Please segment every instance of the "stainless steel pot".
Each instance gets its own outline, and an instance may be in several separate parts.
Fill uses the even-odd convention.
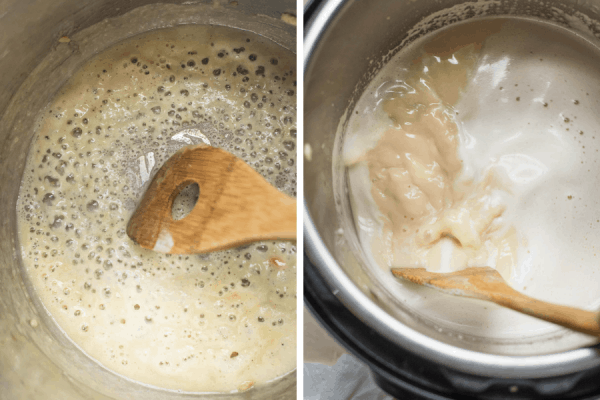
[[[372,76],[400,49],[418,37],[452,23],[473,18],[498,15],[537,18],[567,27],[569,20],[587,28],[591,40],[597,40],[600,0],[564,1],[511,0],[489,1],[440,0],[433,1],[389,0],[356,1],[327,0],[313,3],[307,9],[310,14],[304,37],[305,116],[304,131],[305,144],[304,185],[305,252],[309,266],[306,270],[322,277],[329,293],[349,311],[358,323],[373,331],[373,340],[381,338],[421,359],[462,374],[493,379],[539,379],[584,373],[600,366],[600,352],[594,347],[551,353],[552,348],[570,348],[569,335],[520,340],[491,342],[484,339],[456,333],[423,320],[403,308],[394,296],[381,288],[370,274],[361,253],[351,216],[344,171],[339,158],[344,129],[354,105]],[[306,282],[315,282],[312,276],[304,278]],[[371,347],[370,352],[380,351]]]
[[[162,399],[228,398],[235,399],[295,399],[296,375],[294,371],[269,383],[241,393],[225,394],[184,393],[156,388],[129,380],[106,369],[87,356],[63,334],[56,324],[45,312],[21,268],[20,254],[16,231],[16,202],[29,144],[35,131],[36,115],[78,67],[96,53],[128,37],[150,30],[184,24],[209,24],[229,26],[260,34],[295,52],[296,28],[280,20],[283,12],[295,13],[295,2],[291,0],[276,0],[198,1],[171,0],[158,3],[152,0],[109,0],[89,1],[67,0],[2,0],[0,4],[0,163],[0,348],[0,399]],[[57,46],[62,35],[71,38],[68,46]]]

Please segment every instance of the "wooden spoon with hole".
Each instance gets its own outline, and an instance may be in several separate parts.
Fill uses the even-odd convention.
[[[580,332],[600,337],[600,323],[598,319],[598,313],[565,306],[558,305],[534,299],[516,291],[509,286],[497,271],[489,267],[472,267],[450,273],[439,273],[429,272],[422,268],[395,268],[391,270],[394,275],[420,285],[434,288],[453,295],[490,301],[500,305],[537,318]]]
[[[183,148],[171,157],[157,173],[128,224],[127,235],[142,247],[164,253],[181,254],[201,253],[225,249],[263,240],[294,240],[296,236],[296,200],[279,191],[242,160],[223,150],[205,145],[197,145]],[[173,202],[181,190],[196,182],[200,189],[200,195],[192,211],[181,220],[174,220],[172,216]]]

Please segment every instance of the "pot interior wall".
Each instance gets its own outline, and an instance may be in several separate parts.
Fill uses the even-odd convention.
[[[282,12],[296,13],[294,0],[246,1],[226,2],[222,5],[211,1],[184,4],[180,1],[168,1],[158,4],[147,1],[104,1],[82,2],[73,0],[57,1],[4,1],[7,7],[0,16],[0,178],[0,213],[0,328],[0,385],[3,389],[2,398],[19,399],[53,398],[70,399],[146,398],[151,399],[180,398],[232,398],[236,399],[295,398],[295,371],[266,384],[241,393],[221,395],[202,395],[162,390],[142,385],[119,376],[100,366],[65,337],[52,318],[47,315],[21,269],[19,246],[16,231],[16,202],[29,145],[37,126],[39,113],[80,65],[100,51],[126,38],[151,30],[185,24],[210,24],[228,26],[255,32],[295,52],[295,27],[281,21]],[[61,43],[57,40],[67,35],[71,42]]]
[[[375,277],[371,275],[361,252],[353,220],[347,192],[345,167],[339,162],[345,127],[351,112],[366,85],[388,60],[406,45],[427,33],[464,20],[492,16],[513,16],[539,19],[567,27],[575,21],[579,28],[585,29],[590,40],[598,41],[598,1],[573,2],[569,1],[481,1],[469,2],[452,0],[432,1],[410,1],[376,0],[370,2],[328,2],[326,11],[332,15],[328,25],[315,36],[315,44],[305,64],[305,118],[304,131],[306,147],[304,169],[305,195],[306,207],[318,235],[338,265],[315,262],[322,268],[341,268],[357,287],[391,316],[417,331],[435,339],[464,349],[509,355],[542,354],[572,347],[573,338],[550,336],[537,338],[534,354],[529,340],[493,341],[454,333],[448,330],[440,331],[439,327],[412,314],[390,293],[377,284]]]

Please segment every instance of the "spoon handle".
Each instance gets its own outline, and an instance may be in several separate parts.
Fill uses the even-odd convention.
[[[489,267],[470,267],[465,269],[448,273],[429,272],[424,268],[392,268],[392,272],[395,276],[423,286],[431,287],[451,295],[473,298],[489,301],[525,314],[583,333],[600,337],[600,322],[599,315],[595,312],[580,309],[551,303],[532,298],[510,287],[497,271]]]
[[[599,315],[595,312],[580,309],[551,303],[535,299],[514,290],[507,286],[512,292],[509,296],[504,295],[494,296],[490,296],[489,300],[497,304],[543,320],[574,330],[579,332],[596,336],[600,336],[600,324],[598,319]]]

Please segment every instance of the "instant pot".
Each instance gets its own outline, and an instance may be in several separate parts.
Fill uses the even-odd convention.
[[[294,52],[296,43],[296,27],[285,22],[281,16],[285,13],[295,14],[296,4],[294,0],[179,1],[124,0],[0,0],[0,276],[0,400],[39,399],[269,399],[296,399],[296,371],[245,391],[225,394],[189,393],[162,389],[127,379],[105,368],[92,359],[67,338],[41,304],[22,268],[16,221],[16,203],[22,174],[31,140],[36,130],[38,114],[73,73],[94,55],[122,40],[147,31],[184,24],[207,24],[227,26],[257,33]]]
[[[506,340],[483,338],[457,332],[424,319],[403,307],[401,302],[379,284],[370,272],[360,248],[348,196],[345,170],[340,157],[345,128],[354,106],[368,83],[397,52],[421,36],[452,24],[471,19],[493,16],[507,16],[540,20],[567,28],[577,28],[578,34],[596,45],[600,44],[600,1],[591,0],[567,1],[510,0],[484,1],[434,0],[324,0],[311,2],[305,7],[304,62],[304,288],[306,305],[331,335],[370,367],[377,382],[386,392],[398,398],[455,399],[481,398],[486,399],[596,399],[600,398],[600,347],[596,345],[573,349],[567,331],[544,336]]]

